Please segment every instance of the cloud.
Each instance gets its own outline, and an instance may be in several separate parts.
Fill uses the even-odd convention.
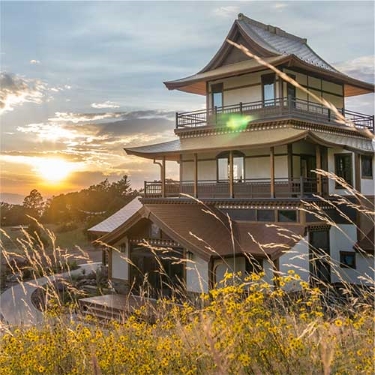
[[[239,12],[239,7],[235,6],[228,6],[224,7],[221,7],[214,9],[213,13],[217,16],[225,18],[234,18]]]
[[[121,112],[111,112],[98,114],[94,113],[84,113],[62,112],[56,112],[55,115],[56,117],[47,119],[50,121],[57,122],[71,122],[75,123],[84,122],[94,121],[106,119],[110,119],[121,118],[124,114]]]
[[[350,76],[364,81],[373,83],[374,81],[375,56],[364,56],[357,58],[335,64],[335,67],[340,71]]]
[[[0,76],[0,114],[8,111],[12,111],[15,106],[25,104],[23,103],[29,102],[38,104],[42,103],[42,100],[45,95],[46,88],[46,84],[38,80],[27,79],[20,76],[1,71]]]
[[[31,61],[30,59],[30,64],[34,64],[37,65],[41,63],[39,60],[32,59]]]
[[[102,103],[92,103],[91,106],[93,108],[99,109],[112,108],[118,108],[120,107],[117,103],[109,101],[106,101]]]

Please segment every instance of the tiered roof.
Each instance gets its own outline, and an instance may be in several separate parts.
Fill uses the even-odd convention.
[[[374,92],[374,85],[350,77],[340,72],[324,60],[308,46],[307,40],[286,32],[278,27],[267,25],[249,18],[240,13],[234,22],[226,38],[242,45],[249,49],[252,53],[262,58],[267,62],[275,66],[286,65],[315,73],[322,77],[343,85],[345,96],[352,96]],[[220,49],[208,64],[197,74],[173,81],[165,82],[166,87],[171,90],[176,89],[182,91],[206,95],[206,82],[226,77],[258,71],[265,69],[263,65],[250,58],[228,43],[225,40]]]

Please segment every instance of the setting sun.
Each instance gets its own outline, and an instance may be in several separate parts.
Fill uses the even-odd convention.
[[[76,169],[73,164],[65,161],[61,159],[39,159],[35,166],[35,171],[42,177],[46,180],[51,183],[57,183],[65,179],[72,171]]]

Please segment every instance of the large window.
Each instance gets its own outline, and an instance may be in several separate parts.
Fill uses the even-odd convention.
[[[350,154],[335,154],[335,174],[339,177],[345,180],[348,184],[352,186],[353,185],[352,176],[352,155]],[[343,188],[340,184],[336,183],[336,188]]]
[[[361,158],[361,170],[362,178],[367,178],[372,179],[373,177],[373,163],[372,156],[364,155],[362,155]]]
[[[263,102],[264,106],[276,105],[275,104],[275,74],[268,74],[262,76],[262,88]]]
[[[218,182],[224,182],[229,181],[230,173],[230,156],[229,152],[220,153],[217,157],[218,169]],[[244,155],[238,151],[233,151],[233,182],[242,182],[244,179]]]
[[[215,84],[211,86],[212,94],[212,108],[216,108],[214,107],[221,108],[223,105],[223,84],[221,83],[217,84]]]

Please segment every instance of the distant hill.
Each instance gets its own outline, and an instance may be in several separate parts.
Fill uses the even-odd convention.
[[[1,202],[5,202],[11,204],[22,204],[25,197],[24,196],[19,194],[5,193],[0,193],[0,200]]]

